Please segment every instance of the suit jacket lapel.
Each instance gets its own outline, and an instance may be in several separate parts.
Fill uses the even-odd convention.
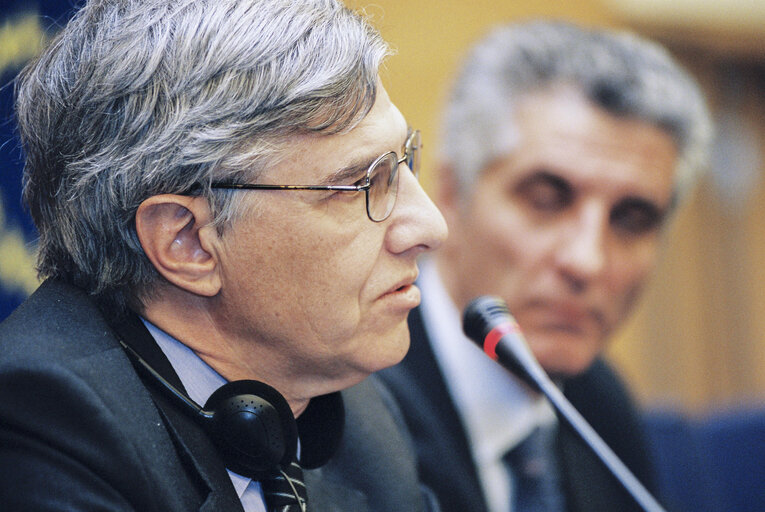
[[[342,510],[352,510],[356,512],[371,512],[365,495],[344,483],[328,476],[322,468],[304,471],[304,478],[308,492],[308,502],[310,510],[321,511],[331,511],[337,509],[338,504],[342,504]]]
[[[406,394],[416,398],[408,407],[433,407],[432,416],[425,427],[428,431],[422,431],[416,427],[412,428],[416,446],[422,443],[423,448],[418,455],[424,459],[424,468],[440,468],[440,474],[425,475],[426,483],[435,488],[442,486],[441,496],[444,492],[455,496],[454,501],[469,503],[473,510],[486,510],[486,507],[475,464],[467,442],[467,436],[460,417],[450,396],[442,373],[437,364],[420,312],[420,308],[416,308],[409,314],[409,324],[411,339],[410,351],[402,364],[406,365],[412,375],[417,375],[420,382],[412,385]],[[427,460],[436,454],[439,460]],[[451,491],[444,491],[445,486],[451,487]],[[439,418],[434,424],[432,418]],[[398,393],[397,399],[403,399]]]
[[[181,410],[168,396],[159,383],[149,380],[143,371],[138,371],[159,410],[178,452],[186,467],[191,468],[195,471],[200,484],[209,491],[200,511],[241,511],[242,507],[220,457],[211,441],[205,433],[186,412]],[[183,385],[167,359],[139,318],[135,314],[113,325],[114,331],[156,371],[175,387],[185,393]]]
[[[616,479],[606,470],[603,464],[570,428],[561,421],[558,437],[558,451],[567,508],[570,512],[586,512],[594,510],[614,510],[617,503],[630,508],[629,499],[625,501],[624,493]],[[632,510],[620,507],[619,510]]]

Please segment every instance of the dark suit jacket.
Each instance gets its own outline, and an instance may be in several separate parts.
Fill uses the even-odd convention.
[[[380,373],[400,405],[417,449],[422,479],[435,493],[444,512],[486,512],[487,508],[462,421],[448,392],[442,372],[438,366],[418,308],[410,314],[411,349],[403,362]],[[622,383],[603,361],[597,361],[588,371],[565,384],[565,393],[588,421],[644,484],[653,488],[653,479],[637,413]],[[574,434],[562,425],[557,440],[558,454],[569,511],[600,512],[640,510],[627,494]]]
[[[223,512],[243,510],[224,467],[210,440],[196,424],[154,387],[142,381],[115,337],[114,331],[90,297],[75,287],[48,280],[0,326],[0,502],[4,511],[83,510],[186,512],[194,510]],[[346,410],[345,433],[335,456],[324,467],[304,472],[311,511],[339,512],[427,510],[423,492],[418,483],[415,462],[388,402],[373,383],[368,381],[342,392]],[[180,386],[176,375],[144,327],[136,319],[120,333],[142,347],[144,358],[174,384]]]

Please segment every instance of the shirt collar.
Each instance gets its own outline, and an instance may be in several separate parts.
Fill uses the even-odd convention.
[[[190,348],[146,320],[142,318],[143,322],[172,366],[182,383],[189,397],[200,406],[204,405],[215,390],[224,385],[227,381],[207,364]],[[227,469],[227,471],[239,498],[241,498],[252,479],[233,472]]]
[[[419,283],[422,291],[421,314],[437,360],[444,374],[448,390],[454,401],[468,435],[474,456],[479,466],[496,461],[540,425],[550,425],[556,421],[553,409],[545,399],[524,387],[517,378],[484,354],[481,349],[464,335],[461,324],[461,315],[448,293],[432,261],[422,261]]]

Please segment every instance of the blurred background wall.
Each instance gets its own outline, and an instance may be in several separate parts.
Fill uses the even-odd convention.
[[[349,7],[364,8],[398,53],[388,61],[383,78],[390,95],[412,125],[422,129],[426,145],[424,152],[424,183],[432,190],[434,178],[427,173],[438,138],[438,114],[451,76],[465,48],[496,23],[542,17],[567,19],[589,25],[629,28],[665,43],[700,79],[712,103],[719,127],[712,169],[680,210],[669,232],[670,240],[657,272],[636,313],[614,342],[608,355],[621,370],[643,404],[651,408],[666,407],[692,414],[736,406],[761,406],[765,401],[765,266],[765,192],[762,181],[765,117],[765,3],[752,0],[508,0],[347,0]],[[39,49],[46,37],[64,22],[75,0],[21,1],[0,0],[0,265],[0,319],[37,285],[32,268],[34,231],[19,203],[21,157],[13,133],[10,105],[12,79],[20,64]]]

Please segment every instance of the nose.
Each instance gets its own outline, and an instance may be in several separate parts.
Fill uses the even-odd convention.
[[[444,217],[432,201],[408,167],[403,166],[399,169],[400,175],[399,190],[395,206],[389,220],[390,224],[386,236],[386,248],[394,254],[410,253],[415,256],[421,253],[434,250],[440,246],[447,237],[448,231]]]
[[[556,263],[560,271],[569,281],[574,289],[580,290],[586,287],[588,283],[599,275],[605,267],[606,261],[606,244],[608,224],[608,216],[605,208],[596,204],[587,204],[582,206],[579,212],[574,218],[574,222],[565,227],[560,237],[560,241],[556,253]]]

